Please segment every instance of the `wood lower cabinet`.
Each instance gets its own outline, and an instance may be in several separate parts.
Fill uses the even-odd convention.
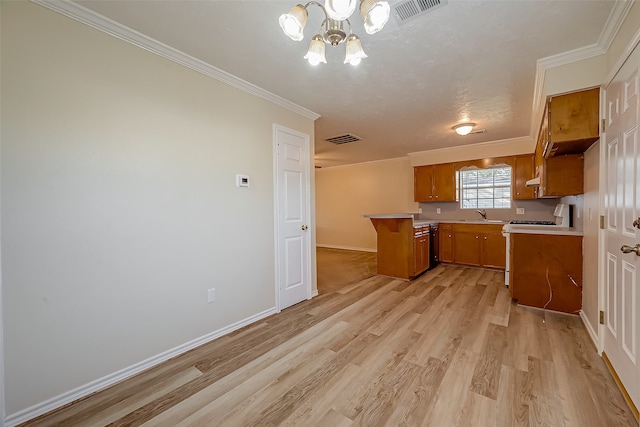
[[[582,306],[582,236],[510,233],[510,292],[513,298],[518,300],[519,304],[563,312],[577,314]]]
[[[488,268],[505,269],[506,263],[506,239],[501,235],[502,225],[498,224],[440,224],[440,261],[442,262]]]
[[[412,218],[369,218],[377,231],[377,273],[383,275],[405,279],[411,279],[419,275],[428,269],[430,265],[430,240],[429,225],[414,227]]]
[[[428,269],[430,265],[430,233],[429,226],[421,226],[419,227],[414,227],[414,255],[413,276],[415,277]]]
[[[439,261],[445,263],[454,263],[454,256],[453,229],[453,224],[445,224],[441,223],[439,226]]]
[[[467,226],[462,230],[454,226],[454,263],[458,264],[474,266],[481,266],[481,246],[480,233],[472,229],[467,231]]]
[[[494,231],[494,232],[483,233],[481,243],[482,247],[481,258],[481,265],[488,268],[505,269],[506,267],[506,240],[501,231],[501,226],[499,232]]]

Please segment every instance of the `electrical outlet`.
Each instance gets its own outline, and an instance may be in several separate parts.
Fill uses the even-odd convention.
[[[423,212],[422,209],[423,208],[418,208],[418,213],[422,214],[421,213]]]
[[[211,288],[209,289],[208,290],[208,303],[214,302],[216,298],[216,290],[215,288]]]
[[[525,213],[525,209],[523,208],[516,208],[516,214],[521,215],[523,215]]]
[[[441,214],[441,208],[436,208],[436,214]]]

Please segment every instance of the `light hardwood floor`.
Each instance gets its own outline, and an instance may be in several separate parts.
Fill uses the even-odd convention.
[[[320,294],[331,292],[353,283],[376,275],[377,269],[377,254],[374,252],[368,252],[318,247],[316,250],[317,278],[317,286]]]
[[[503,284],[503,273],[452,266],[441,266],[410,282],[375,276],[318,296],[194,350],[73,405],[28,424],[34,426],[138,426],[466,426],[569,426],[592,427],[637,425],[602,360],[598,357],[578,317],[541,311],[513,305]]]

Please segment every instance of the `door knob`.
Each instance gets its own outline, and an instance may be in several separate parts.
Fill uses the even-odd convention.
[[[621,251],[624,253],[629,253],[633,252],[637,255],[635,256],[640,256],[640,243],[632,247],[633,246],[624,245],[621,247]]]
[[[301,228],[301,230],[306,231],[308,228],[308,226],[304,225],[302,225]]]
[[[640,217],[638,218],[637,219],[633,221],[632,225],[636,228],[640,229]]]

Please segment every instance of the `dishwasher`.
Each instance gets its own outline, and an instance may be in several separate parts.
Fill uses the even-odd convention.
[[[439,262],[439,236],[438,223],[431,223],[430,226],[430,232],[431,232],[429,245],[430,255],[430,262],[429,269],[434,268]]]

